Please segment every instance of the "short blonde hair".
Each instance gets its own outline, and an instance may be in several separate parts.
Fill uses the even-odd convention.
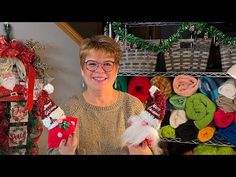
[[[83,40],[81,45],[80,48],[80,61],[81,67],[84,63],[86,58],[89,54],[90,52],[95,51],[102,52],[106,54],[110,57],[113,57],[115,60],[115,62],[119,63],[121,55],[121,49],[119,44],[112,38],[108,36],[104,35],[97,35],[90,38],[87,38]]]

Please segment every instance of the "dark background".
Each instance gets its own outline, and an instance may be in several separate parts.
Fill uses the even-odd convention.
[[[174,25],[171,24],[171,22],[166,22],[166,25],[158,26],[153,26],[155,25],[149,26],[132,26],[127,28],[128,32],[135,35],[136,36],[145,39],[158,39],[162,38],[164,39],[169,37],[170,35],[175,33],[178,28],[181,24],[181,22],[178,23],[180,24],[175,24],[178,22],[173,22]],[[81,34],[84,38],[92,36],[92,35],[103,34],[105,25],[108,23],[104,22],[68,22],[75,30]],[[228,36],[232,37],[236,36],[236,22],[208,22],[210,26],[211,25],[214,26]]]

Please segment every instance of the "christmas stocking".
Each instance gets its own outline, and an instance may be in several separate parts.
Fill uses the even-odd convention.
[[[76,128],[77,122],[77,118],[73,117],[69,117],[65,116],[64,111],[58,106],[53,102],[49,95],[49,94],[53,92],[53,86],[48,84],[44,88],[39,94],[36,102],[36,106],[37,110],[36,115],[40,116],[45,127],[48,128],[48,147],[50,148],[54,148],[58,147],[62,139],[63,139],[67,140],[68,136],[74,132]]]

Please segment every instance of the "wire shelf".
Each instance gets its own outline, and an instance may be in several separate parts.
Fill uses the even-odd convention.
[[[135,71],[131,71],[129,72],[120,72],[119,71],[118,76],[146,76],[150,77],[159,76],[171,77],[175,77],[179,75],[190,75],[194,77],[199,77],[203,76],[214,77],[223,78],[227,78],[232,77],[225,72],[145,72]]]
[[[201,142],[197,139],[196,139],[189,141],[184,141],[179,138],[172,139],[170,138],[161,138],[161,141],[170,142],[178,143],[193,144],[197,144],[195,145],[202,144],[212,145],[219,146],[223,146],[236,147],[236,146],[230,143],[222,138],[217,134],[215,134],[212,139],[208,141],[203,143],[204,142]]]
[[[144,26],[148,27],[153,26],[173,26],[182,25],[183,22],[121,22],[128,27],[140,27]],[[223,24],[226,22],[208,22],[208,24],[212,25],[217,24]]]
[[[176,25],[180,25],[184,22],[124,22],[123,24],[128,26],[129,27],[137,27],[144,26],[148,27],[153,26],[171,26]]]

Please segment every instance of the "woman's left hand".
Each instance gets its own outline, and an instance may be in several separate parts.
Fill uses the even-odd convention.
[[[145,142],[141,143],[140,145],[136,145],[128,146],[129,151],[130,155],[153,155],[152,151],[151,150],[147,145]]]
[[[78,144],[78,139],[76,135],[77,134],[71,134],[71,136],[70,134],[66,143],[66,140],[64,139],[60,142],[59,149],[60,154],[65,155],[74,155]]]

